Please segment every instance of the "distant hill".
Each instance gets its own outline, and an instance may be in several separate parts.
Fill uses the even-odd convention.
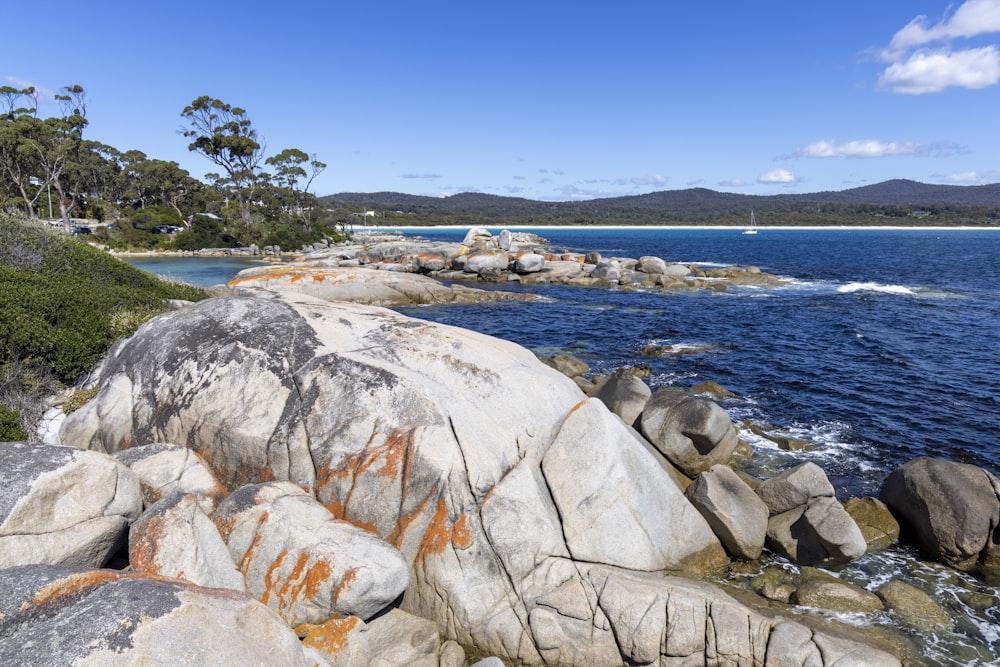
[[[719,192],[703,188],[659,191],[647,194],[572,202],[547,202],[479,193],[464,193],[442,198],[388,192],[368,193],[341,193],[320,198],[326,206],[358,210],[374,210],[386,216],[404,214],[413,218],[412,224],[429,224],[446,220],[459,222],[464,219],[486,222],[537,224],[743,224],[752,208],[760,220],[781,224],[985,224],[1000,217],[1000,183],[980,186],[933,185],[899,179],[840,191],[762,196]],[[918,217],[921,221],[914,223],[910,217]]]

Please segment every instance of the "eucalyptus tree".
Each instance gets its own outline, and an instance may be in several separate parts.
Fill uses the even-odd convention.
[[[21,89],[3,85],[0,89],[0,182],[4,196],[4,206],[13,205],[17,202],[23,202],[30,216],[34,217],[36,203],[48,182],[43,179],[37,148],[41,122],[37,117],[38,95],[33,86]]]
[[[183,136],[191,140],[188,149],[201,154],[224,171],[225,175],[217,180],[219,185],[230,189],[237,201],[240,215],[245,226],[249,227],[252,223],[252,209],[256,192],[261,180],[260,164],[264,155],[264,147],[258,140],[258,135],[244,109],[232,106],[217,99],[202,95],[184,109],[180,115],[189,122],[189,128],[182,130]]]
[[[315,199],[308,191],[315,178],[326,168],[326,164],[317,160],[315,154],[309,156],[302,150],[291,148],[284,150],[275,156],[268,158],[265,162],[275,168],[275,173],[273,177],[275,184],[287,190],[290,196],[295,212],[301,217],[308,228],[311,219],[311,207]],[[309,171],[305,170],[308,165]]]

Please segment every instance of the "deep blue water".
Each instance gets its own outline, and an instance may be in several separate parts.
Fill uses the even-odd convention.
[[[407,313],[509,339],[547,354],[562,350],[577,354],[598,371],[643,364],[652,367],[651,384],[687,386],[712,379],[741,396],[725,404],[736,419],[748,417],[783,427],[818,444],[814,454],[846,491],[874,493],[891,467],[921,454],[977,464],[997,473],[1000,456],[1000,230],[764,230],[752,237],[730,229],[536,229],[558,249],[602,252],[605,256],[657,255],[669,261],[726,264],[752,264],[793,281],[781,288],[738,288],[721,292],[678,293],[556,287],[530,287],[554,300],[546,303],[505,302],[501,304],[404,309]],[[694,353],[660,357],[642,356],[641,349],[649,344],[673,345]],[[464,231],[443,230],[422,235],[440,240],[460,238]]]
[[[769,422],[817,444],[813,453],[844,492],[877,494],[881,481],[892,467],[920,454],[973,463],[1000,474],[1000,230],[766,229],[752,237],[731,229],[535,229],[557,249],[600,252],[606,256],[636,257],[655,254],[667,260],[705,264],[752,264],[791,280],[790,286],[676,293],[504,284],[502,288],[535,291],[548,297],[544,302],[503,302],[495,304],[406,308],[405,313],[506,338],[546,354],[571,351],[601,373],[622,366],[649,365],[652,385],[688,386],[713,379],[741,397],[725,404],[734,418]],[[203,285],[223,283],[254,261],[239,258],[136,258],[128,260],[141,268]],[[650,344],[674,346],[689,353],[659,357],[640,354]],[[466,230],[422,230],[423,238],[460,241]]]

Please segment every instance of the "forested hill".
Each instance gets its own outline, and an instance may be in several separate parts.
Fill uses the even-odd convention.
[[[478,193],[465,193],[443,198],[387,192],[371,193],[344,193],[322,197],[321,202],[329,206],[360,211],[375,211],[379,217],[390,218],[392,224],[430,224],[479,222],[499,224],[745,224],[752,208],[761,224],[794,225],[991,225],[1000,220],[1000,183],[980,186],[956,186],[927,184],[906,180],[891,181],[840,191],[763,196],[719,192],[703,188],[660,191],[643,195],[570,202],[548,202]]]

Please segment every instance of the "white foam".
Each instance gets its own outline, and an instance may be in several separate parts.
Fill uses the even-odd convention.
[[[867,291],[915,296],[916,294],[913,290],[907,287],[899,285],[888,285],[872,282],[853,282],[841,286],[837,288],[837,292],[842,293],[852,293],[862,291]]]

